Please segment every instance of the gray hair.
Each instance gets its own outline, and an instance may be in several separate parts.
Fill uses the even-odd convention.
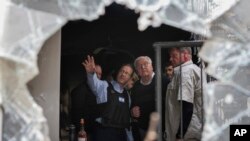
[[[183,52],[184,50],[187,50],[192,55],[192,50],[191,47],[181,47],[181,48],[179,48],[180,51]],[[178,48],[177,49],[178,49]]]
[[[140,56],[136,58],[134,62],[135,69],[137,66],[137,62],[140,60],[145,60],[150,64],[152,64],[152,61],[150,57],[146,56]]]
[[[170,49],[170,51],[174,49],[175,49],[181,52],[188,51],[188,53],[191,55],[188,57],[192,58],[192,51],[191,47],[178,47],[180,48],[176,47],[174,47]]]

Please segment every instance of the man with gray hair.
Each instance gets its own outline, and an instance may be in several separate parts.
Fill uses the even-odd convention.
[[[137,134],[137,136],[135,130],[133,130],[134,137],[136,141],[142,141],[145,137],[146,132],[148,128],[150,114],[156,110],[155,103],[156,103],[155,98],[156,94],[155,93],[155,84],[156,86],[155,78],[155,74],[153,70],[152,61],[148,56],[139,56],[134,62],[134,64],[136,71],[140,78],[140,80],[136,82],[131,92],[131,101],[132,99],[131,112],[132,116],[134,119],[134,127],[138,127]],[[163,104],[165,100],[165,95],[167,85],[170,81],[166,77],[162,77],[162,82],[163,102],[162,100]],[[164,108],[164,103],[163,106]]]
[[[202,105],[201,94],[201,69],[192,62],[192,53],[190,47],[185,47],[181,48],[171,48],[170,53],[170,61],[174,68],[174,75],[172,79],[167,88],[166,99],[166,125],[167,141],[197,141],[201,140],[202,124],[202,116],[201,109]]]

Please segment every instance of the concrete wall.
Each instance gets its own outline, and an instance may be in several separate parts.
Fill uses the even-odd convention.
[[[60,94],[60,76],[61,44],[61,31],[59,31],[46,41],[46,42],[42,48],[38,56],[39,75],[34,78],[28,85],[30,91],[32,95],[38,104],[43,108],[45,116],[47,119],[49,127],[49,132],[51,140],[52,141],[59,141],[59,116]]]

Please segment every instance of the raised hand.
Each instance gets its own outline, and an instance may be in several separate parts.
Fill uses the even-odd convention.
[[[88,55],[86,60],[83,62],[82,63],[82,64],[85,68],[87,73],[94,73],[95,71],[95,63],[94,58],[95,57],[91,56]]]

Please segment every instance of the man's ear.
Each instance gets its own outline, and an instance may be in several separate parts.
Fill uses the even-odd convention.
[[[183,51],[184,59],[186,61],[190,59],[190,55],[188,51],[186,50]]]

